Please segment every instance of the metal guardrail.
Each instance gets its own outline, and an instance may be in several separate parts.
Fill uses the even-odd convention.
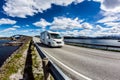
[[[77,44],[82,46],[86,46],[84,47],[89,46],[95,46],[102,47],[106,47],[106,49],[111,48],[120,48],[120,46],[110,45],[108,45],[96,44],[84,43],[79,43],[73,42],[65,41],[65,43],[72,43]]]
[[[70,80],[70,78],[63,73],[51,60],[49,60],[46,54],[44,54],[39,45],[35,43],[36,48],[43,61],[43,65],[44,75],[44,80],[49,80],[48,77],[49,73],[53,76],[54,80]]]

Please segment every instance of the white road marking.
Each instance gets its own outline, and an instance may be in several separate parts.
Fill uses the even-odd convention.
[[[67,66],[63,63],[58,60],[54,57],[49,54],[48,53],[48,52],[42,49],[42,51],[43,51],[50,57],[60,64],[67,69],[71,71],[81,77],[87,80],[94,80],[78,72]]]

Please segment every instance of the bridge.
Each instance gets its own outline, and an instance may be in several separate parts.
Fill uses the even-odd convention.
[[[46,80],[50,80],[48,79],[47,79],[49,72],[54,78],[54,80],[120,80],[120,67],[119,69],[120,63],[120,52],[116,52],[101,50],[87,48],[83,47],[79,47],[75,46],[65,45],[61,48],[51,48],[42,44],[39,38],[35,37],[34,36],[32,41],[31,38],[24,37],[19,40],[23,42],[21,47],[13,53],[5,62],[5,65],[2,66],[2,68],[0,68],[0,79],[3,79],[5,75],[7,77],[6,79],[10,78],[8,76],[12,73],[8,71],[12,71],[13,73],[17,72],[16,75],[18,75],[18,73],[20,73],[24,72],[24,74],[19,74],[20,78],[18,79],[22,79],[26,78],[26,74],[28,74],[27,77],[29,80],[31,79],[33,80],[34,78],[34,71],[31,71],[36,69],[35,68],[37,67],[35,66],[40,67],[41,64],[36,57],[35,56],[39,57],[39,58],[41,57],[43,65],[44,79]],[[33,63],[33,61],[35,61],[33,58],[36,58],[36,61],[36,62]],[[14,76],[15,74],[11,76],[13,77],[11,78],[17,78]],[[38,68],[37,72],[42,69],[40,69]],[[34,63],[38,62],[35,65]],[[36,48],[36,49],[33,48],[37,47]],[[18,71],[21,70],[21,72]],[[15,44],[14,41],[13,43]],[[38,52],[37,54],[35,53]],[[32,74],[32,79],[31,77]],[[34,42],[34,46],[33,44]],[[39,62],[39,66],[38,64]],[[21,69],[22,67],[22,71]],[[33,68],[34,66],[34,69]],[[2,73],[4,74],[1,74]],[[9,75],[8,74],[9,72]]]
[[[39,38],[35,38],[35,36],[33,39],[36,44],[40,46],[41,50],[49,57],[49,59],[53,61],[65,74],[73,80],[119,80],[120,78],[120,67],[119,69],[120,63],[120,54],[119,52],[115,52],[100,50],[86,48],[73,46],[67,45],[61,48],[50,48],[40,43],[40,42]]]

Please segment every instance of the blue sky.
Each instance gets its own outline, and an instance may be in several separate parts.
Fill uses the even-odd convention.
[[[119,36],[120,34],[120,0],[1,0],[0,7],[0,36],[11,36],[15,34],[20,34],[34,36],[34,35],[38,35],[43,31],[48,30],[60,32],[62,35],[73,36],[92,36],[90,37],[103,36],[115,35]]]

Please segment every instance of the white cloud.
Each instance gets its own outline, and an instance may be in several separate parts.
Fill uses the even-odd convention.
[[[17,31],[20,35],[22,32],[22,34],[31,36],[40,35],[40,29],[26,29],[28,30],[23,30]]]
[[[20,28],[20,26],[16,25],[14,25],[13,28]]]
[[[8,28],[3,30],[2,32],[7,32],[16,30],[16,28],[15,28],[11,27],[13,28]]]
[[[39,20],[41,21],[35,22],[37,23],[36,27],[38,25],[39,27],[42,23],[43,28],[41,28],[45,30],[45,27],[49,25],[50,26],[50,30],[57,30],[55,31],[63,30],[63,32],[60,32],[64,35],[71,36],[89,36],[94,37],[99,36],[112,35],[116,35],[120,34],[120,25],[119,27],[120,23],[118,21],[117,23],[118,19],[117,20],[114,18],[112,22],[112,20],[111,18],[104,20],[106,19],[102,19],[97,22],[101,23],[100,22],[107,26],[110,26],[108,27],[103,27],[99,25],[93,25],[95,26],[94,28],[92,24],[82,21],[84,20],[80,20],[77,18],[73,19],[64,17],[55,17],[53,21],[51,23],[46,21],[43,19]],[[117,21],[115,22],[113,22],[113,21]],[[48,23],[50,24],[45,24]],[[38,24],[39,22],[39,26]],[[81,29],[83,30],[80,30]]]
[[[99,2],[103,2],[103,0],[94,0],[92,1]]]
[[[116,27],[112,27],[109,32],[114,33],[120,33],[120,26]]]
[[[6,18],[1,18],[0,21],[0,25],[5,24],[15,24],[17,22],[15,20],[11,20]]]
[[[65,30],[78,29],[82,27],[80,23],[84,20],[80,20],[77,18],[74,19],[62,17],[55,17],[53,23],[52,21],[50,29],[53,30]]]
[[[73,19],[64,17],[54,17],[54,18],[53,22],[49,23],[51,22],[48,22],[44,19],[40,19],[40,21],[33,23],[33,25],[44,28],[47,26],[50,26],[50,29],[53,30],[66,30],[77,29],[82,28],[81,24],[79,23],[83,22],[83,20],[79,20],[78,18]]]
[[[119,20],[120,22],[120,0],[95,0],[93,1],[97,1],[101,3],[100,9],[101,7],[101,13],[104,17],[98,21],[96,22],[98,23],[102,23],[106,26],[112,26],[113,27],[119,25],[120,24]]]
[[[93,31],[93,35],[96,36],[104,36],[117,35],[119,34],[120,36],[120,26],[119,25],[117,26],[106,28],[99,25],[98,24],[95,28],[94,32],[95,31],[94,33]]]
[[[7,15],[14,17],[19,17],[24,18],[29,15],[29,16],[33,16],[36,12],[37,14],[37,10],[35,9],[34,8],[35,1],[34,3],[33,0],[6,0],[6,2],[4,6],[3,7],[4,10]]]
[[[120,0],[101,0],[101,9],[105,11],[114,12],[115,13],[120,12]]]
[[[103,18],[96,22],[101,23],[110,22],[114,21],[118,21],[120,19],[116,16],[107,16]]]
[[[80,36],[89,36],[93,37],[95,35],[92,35],[93,31],[91,30],[85,29],[80,31],[78,30],[69,31],[61,32],[62,35],[67,36],[77,36],[75,37]]]
[[[93,37],[94,35],[94,31],[89,29],[83,29],[85,30],[81,30],[79,33],[80,36],[86,36]]]
[[[92,29],[93,27],[90,23],[84,22],[82,21],[84,20],[79,20],[77,16],[75,19],[74,19],[63,17],[54,17],[53,23],[52,21],[51,23],[46,21],[47,20],[41,19],[40,21],[33,23],[33,25],[38,26],[44,28],[47,26],[50,26],[50,30],[67,30],[80,29]]]
[[[120,0],[92,0],[94,1],[102,3],[101,4],[100,8],[102,8],[100,9],[111,14],[112,13],[119,13],[120,11]]]
[[[103,27],[99,25],[96,25],[95,30],[101,31],[102,29],[103,31]]]
[[[39,19],[41,20],[32,24],[35,25],[35,26],[44,28],[49,25],[51,24],[44,19]]]
[[[21,27],[16,25],[15,25],[12,27],[8,28],[1,31],[0,30],[1,33],[6,32],[14,31],[18,29],[19,28]]]
[[[92,29],[94,27],[92,25],[86,22],[81,24],[82,26],[82,28],[87,29]]]
[[[104,24],[104,25],[113,27],[118,26],[120,25],[120,22],[107,22],[105,23]]]
[[[101,9],[100,13],[101,11],[100,15],[101,13],[104,17],[101,19],[97,21],[97,23],[101,23],[107,27],[115,27],[120,25],[120,0],[93,0],[95,1],[99,1],[101,4],[100,9],[101,7]]]
[[[69,31],[61,32],[62,35],[67,36],[86,36],[87,38],[87,36],[91,37],[104,36],[116,35],[120,35],[120,26],[113,27],[107,28],[105,28],[99,25],[97,25],[92,29],[87,29],[79,30],[75,30]]]
[[[68,31],[62,32],[60,33],[64,36],[79,36],[79,31],[77,30],[72,30],[74,31]]]
[[[24,33],[28,33],[30,31],[28,30],[23,30],[20,32]]]
[[[26,16],[32,16],[36,14],[34,13],[43,12],[43,10],[45,10],[51,8],[51,4],[62,5],[62,6],[66,6],[72,3],[73,2],[77,4],[78,3],[82,2],[84,0],[6,0],[6,2],[4,6],[3,5],[3,9],[7,15],[14,17],[17,17],[26,18]]]
[[[101,19],[97,21],[97,23],[101,23],[108,27],[111,26],[111,27],[118,26],[120,23],[120,14],[116,13],[103,12],[102,15],[105,16]]]

